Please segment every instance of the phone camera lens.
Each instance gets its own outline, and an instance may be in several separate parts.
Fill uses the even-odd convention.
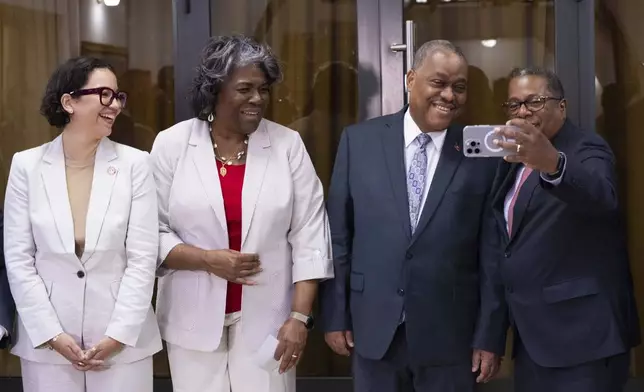
[[[472,150],[473,149],[469,148],[465,151],[469,154],[472,154]]]
[[[476,146],[476,142],[474,141],[473,140],[470,144],[471,147],[475,147]]]
[[[481,153],[480,152],[480,149],[478,148],[477,148],[473,151],[477,154]]]

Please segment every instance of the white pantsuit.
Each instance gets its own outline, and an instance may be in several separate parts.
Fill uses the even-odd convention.
[[[55,365],[21,360],[21,370],[23,382],[23,392],[61,391],[70,392],[83,392],[87,391],[98,392],[153,392],[153,361],[151,356],[139,361],[133,363],[113,365],[105,370],[84,372],[79,371],[68,365]]]
[[[143,361],[162,349],[159,331],[151,305],[158,248],[158,226],[155,188],[147,153],[103,139],[97,148],[91,194],[87,212],[85,249],[80,259],[75,253],[74,229],[68,196],[61,135],[51,142],[16,154],[12,162],[4,205],[5,217],[4,233],[6,266],[11,290],[18,310],[17,337],[12,353],[21,358],[29,377],[24,381],[44,379],[45,375],[60,371],[75,382],[85,377],[84,373],[76,371],[66,359],[55,351],[41,347],[63,331],[73,337],[82,349],[89,349],[107,335],[124,344],[124,349],[108,360],[113,375],[126,374],[136,380],[117,388],[119,381],[104,380],[97,389],[78,389],[90,392],[98,391],[141,392],[135,385],[147,385],[153,374]],[[41,381],[33,381],[31,391],[53,392],[77,390],[70,387],[40,389]],[[92,374],[87,376],[87,382],[99,376]],[[131,363],[137,369],[126,370]]]
[[[179,346],[168,343],[167,347],[170,366],[172,368],[173,392],[213,391],[247,391],[264,392],[295,391],[295,369],[291,369],[286,375],[280,375],[277,369],[270,371],[264,370],[254,364],[243,347],[239,317],[230,321],[227,316],[221,343],[215,352],[206,352],[186,349]]]
[[[225,377],[222,363],[227,362],[233,392],[285,392],[294,390],[293,373],[277,376],[285,380],[267,386],[262,380],[269,380],[262,368],[253,369],[253,356],[269,336],[277,337],[278,330],[289,317],[295,281],[333,278],[328,221],[324,206],[323,190],[303,143],[298,133],[268,120],[262,120],[258,128],[249,138],[245,174],[242,193],[242,253],[258,253],[263,272],[253,277],[257,285],[243,287],[241,319],[229,327],[225,327],[226,280],[204,271],[185,271],[161,269],[157,297],[157,313],[162,336],[168,343],[172,378],[176,389],[187,392],[220,392],[222,384],[215,380]],[[229,249],[228,234],[223,200],[208,123],[197,119],[190,119],[160,133],[156,139],[151,154],[159,205],[160,243],[159,257],[162,262],[176,245],[184,243],[208,250]],[[194,385],[212,372],[219,372],[211,383]],[[248,379],[236,378],[235,374],[245,374]],[[189,365],[182,360],[194,358]]]

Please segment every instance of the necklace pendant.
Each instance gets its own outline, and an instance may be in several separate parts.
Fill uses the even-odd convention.
[[[219,171],[220,175],[223,177],[225,177],[227,173],[227,169],[226,169],[225,165],[222,165],[222,166]]]

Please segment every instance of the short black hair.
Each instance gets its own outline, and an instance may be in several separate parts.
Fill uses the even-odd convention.
[[[256,64],[264,71],[268,84],[271,85],[282,80],[283,76],[281,64],[269,46],[258,42],[254,38],[242,35],[234,35],[230,36],[217,36],[210,38],[202,52],[200,64],[193,82],[190,94],[190,99],[193,113],[198,119],[205,120],[214,110],[220,89],[224,82],[232,73],[236,69],[251,64]]]
[[[565,98],[565,93],[563,85],[558,76],[551,70],[542,67],[538,67],[528,67],[516,68],[512,70],[509,76],[509,80],[526,76],[536,76],[544,78],[546,81],[547,87],[550,93],[556,97],[561,99]]]
[[[41,102],[40,113],[46,118],[50,125],[60,129],[64,127],[70,120],[70,116],[63,108],[61,101],[63,95],[82,88],[87,82],[91,73],[96,69],[108,69],[114,73],[113,67],[106,60],[90,57],[76,57],[70,59],[60,66],[54,71],[47,84],[44,95]]]
[[[447,40],[433,40],[426,42],[415,52],[413,62],[412,68],[415,69],[422,67],[425,60],[436,52],[452,53],[457,55],[459,57],[466,63],[468,62],[461,48]]]

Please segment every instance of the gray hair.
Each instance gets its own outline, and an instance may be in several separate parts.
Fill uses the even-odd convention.
[[[272,85],[282,80],[283,76],[281,65],[269,46],[258,42],[253,38],[242,35],[235,35],[231,36],[219,36],[211,37],[202,52],[200,64],[197,68],[197,74],[194,79],[190,95],[191,104],[194,115],[200,119],[205,120],[214,110],[222,85],[235,69],[252,64],[256,64],[264,71],[268,84]]]
[[[457,55],[467,63],[467,59],[461,49],[448,40],[433,40],[424,43],[415,53],[412,68],[415,70],[421,67],[426,59],[432,55],[436,52],[452,53]]]
[[[565,93],[563,85],[560,79],[553,71],[540,67],[524,67],[522,68],[516,68],[512,70],[509,76],[510,80],[521,77],[528,76],[535,76],[545,78],[549,92],[557,98],[563,99],[565,97]]]

